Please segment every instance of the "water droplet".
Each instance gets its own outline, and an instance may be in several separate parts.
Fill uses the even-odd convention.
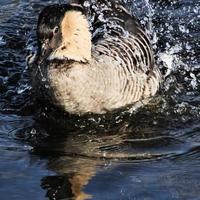
[[[179,25],[179,30],[183,33],[189,33],[189,30],[183,25]]]
[[[46,82],[46,78],[43,77],[42,80],[42,82]]]

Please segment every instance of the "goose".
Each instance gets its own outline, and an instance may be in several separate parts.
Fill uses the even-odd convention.
[[[155,95],[159,88],[162,78],[159,69],[155,63],[151,45],[147,35],[135,18],[121,5],[113,1],[97,0],[96,2],[92,1],[88,5],[88,1],[81,5],[76,3],[66,4],[55,4],[47,6],[40,12],[37,27],[37,34],[38,52],[35,61],[35,67],[31,75],[36,98],[60,109],[67,113],[83,115],[87,113],[102,114],[125,107],[139,101]]]

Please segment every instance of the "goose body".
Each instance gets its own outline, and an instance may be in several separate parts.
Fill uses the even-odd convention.
[[[155,95],[159,87],[161,80],[160,72],[155,64],[150,43],[145,33],[133,17],[120,5],[116,5],[112,2],[105,10],[101,0],[101,3],[95,7],[99,12],[92,7],[83,8],[82,6],[76,4],[70,5],[54,5],[46,7],[40,14],[38,22],[37,32],[39,49],[38,55],[32,75],[33,83],[38,98],[46,100],[53,105],[55,105],[67,112],[75,114],[83,114],[89,112],[102,114],[134,103],[145,98]],[[89,24],[89,19],[93,18],[92,24]],[[102,15],[104,19],[101,22]]]

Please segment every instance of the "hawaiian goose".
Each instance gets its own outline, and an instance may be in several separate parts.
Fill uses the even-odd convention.
[[[113,3],[113,1],[97,0],[96,3],[88,2],[81,4],[67,4],[61,5],[57,4],[48,6],[43,9],[39,16],[37,28],[38,48],[38,55],[35,62],[35,67],[32,74],[33,84],[38,99],[47,101],[51,104],[56,106],[67,112],[75,114],[96,113],[100,114],[117,109],[154,95],[159,88],[161,77],[159,69],[155,64],[150,42],[145,33],[135,19],[122,5]]]

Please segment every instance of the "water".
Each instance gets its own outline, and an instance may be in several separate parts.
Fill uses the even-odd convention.
[[[44,110],[39,112],[38,106],[32,102],[28,71],[26,66],[25,57],[27,50],[33,51],[35,25],[39,11],[42,7],[56,1],[42,1],[6,0],[0,0],[0,120],[0,195],[2,200],[51,199],[140,199],[200,199],[200,105],[200,62],[199,58],[200,46],[200,19],[200,3],[194,0],[166,1],[143,0],[125,1],[130,11],[134,13],[146,28],[151,38],[156,56],[156,61],[164,76],[165,80],[159,94],[151,100],[151,104],[136,111],[130,110],[103,116],[86,116],[81,118],[73,116],[67,116],[59,117],[60,113],[52,110],[53,116]],[[48,115],[55,119],[49,119]]]

